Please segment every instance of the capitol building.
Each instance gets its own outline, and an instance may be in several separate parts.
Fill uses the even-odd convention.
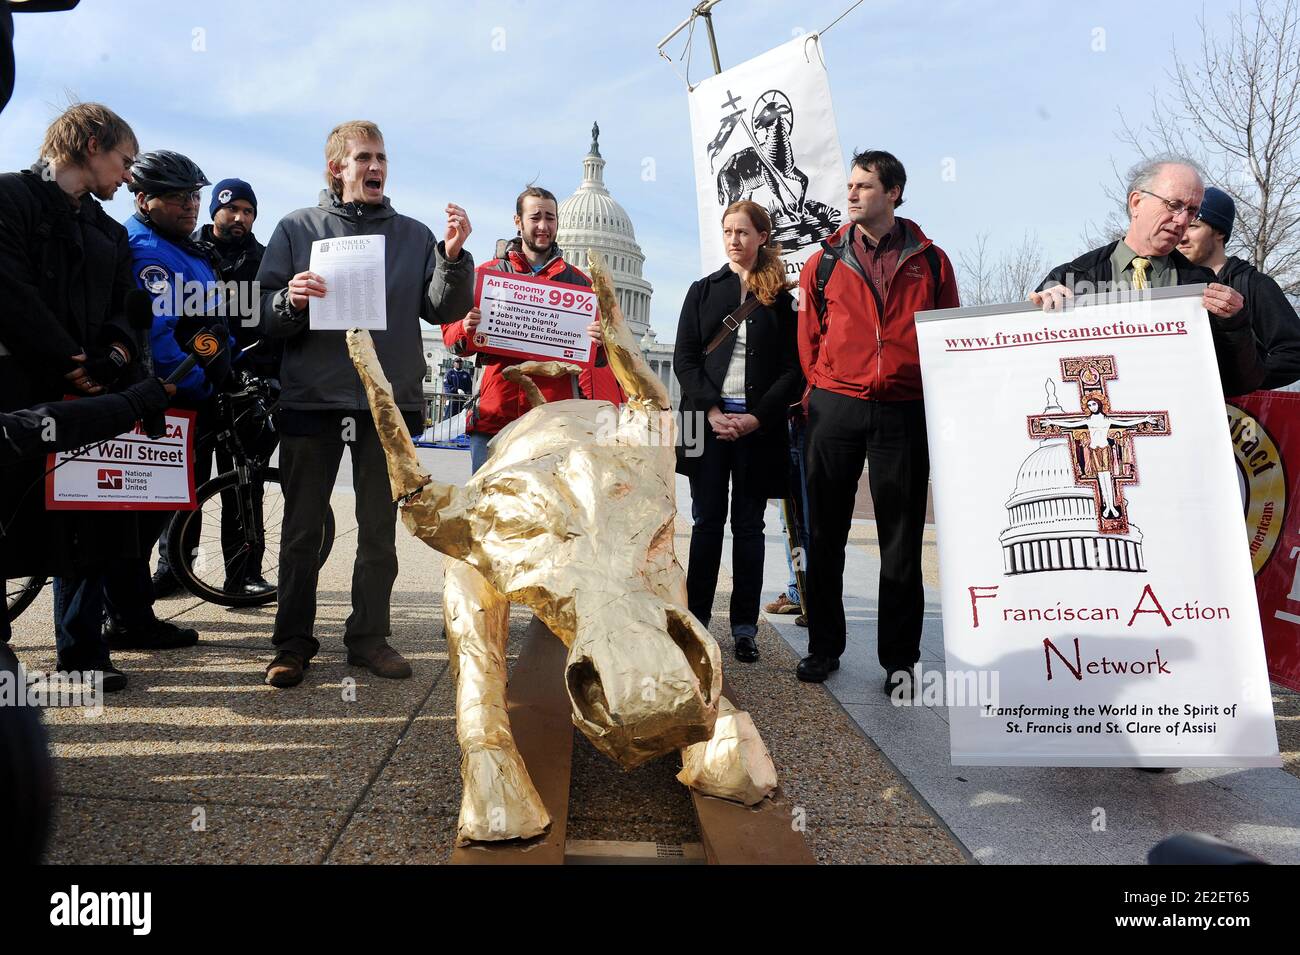
[[[650,306],[653,287],[643,276],[645,257],[637,242],[631,218],[610,193],[604,182],[605,161],[599,150],[599,126],[593,124],[590,148],[582,160],[582,180],[576,192],[559,203],[557,241],[569,263],[587,272],[587,249],[601,253],[610,272],[621,310],[651,369],[665,385],[675,406],[680,401],[680,385],[672,371],[673,343],[660,344],[650,326]]]
[[[613,198],[604,182],[605,159],[601,156],[598,143],[599,127],[593,124],[590,148],[582,160],[582,180],[576,191],[558,204],[558,229],[556,240],[566,260],[584,272],[588,272],[587,249],[598,251],[604,257],[625,320],[652,370],[666,386],[674,406],[680,402],[680,386],[673,371],[673,344],[660,344],[650,326],[650,307],[653,287],[643,276],[645,256],[636,240],[633,224],[625,209]],[[425,358],[429,371],[424,384],[427,405],[441,389],[443,376],[451,364],[451,356],[443,346],[440,335],[432,329],[423,329]]]
[[[1004,560],[1004,571],[1006,575],[1063,570],[1096,570],[1144,572],[1141,531],[1130,522],[1128,534],[1102,533],[1092,487],[1076,484],[1069,437],[1044,438],[1019,468],[1014,491],[1006,503],[1009,524],[1000,536]],[[1053,383],[1049,381],[1046,413],[1061,413]]]

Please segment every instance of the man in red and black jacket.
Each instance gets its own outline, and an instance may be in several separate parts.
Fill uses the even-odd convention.
[[[461,320],[442,326],[444,343],[456,357],[479,353],[478,364],[482,369],[478,394],[467,417],[466,432],[470,440],[472,473],[477,471],[488,458],[488,442],[505,426],[525,414],[531,407],[523,390],[503,377],[502,370],[521,361],[517,358],[478,352],[473,340],[482,315],[476,306]],[[530,275],[562,283],[591,287],[591,280],[586,274],[565,260],[554,240],[559,226],[556,196],[541,187],[529,186],[517,197],[515,223],[520,234],[512,241],[500,243],[497,257],[477,269]],[[602,348],[597,350],[596,366],[577,376],[533,379],[547,402],[576,398],[598,398],[620,403],[623,396],[606,365]],[[600,345],[601,339],[600,323],[595,319],[586,331]]]
[[[810,651],[797,668],[799,680],[821,683],[837,667],[846,644],[843,586],[845,551],[859,481],[866,461],[881,551],[878,622],[878,657],[886,672],[885,693],[899,686],[910,697],[919,653],[924,603],[921,558],[929,469],[915,314],[919,311],[959,306],[957,284],[950,260],[911,221],[894,217],[907,179],[902,163],[885,151],[869,151],[855,155],[848,184],[848,223],[803,265],[800,283],[799,345],[801,365],[808,382],[807,482],[810,534],[806,603]]]

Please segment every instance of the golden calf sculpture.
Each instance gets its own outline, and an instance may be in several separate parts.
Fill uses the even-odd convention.
[[[445,555],[444,619],[452,673],[457,687],[457,733],[462,752],[463,795],[458,828],[459,843],[535,837],[551,822],[515,746],[506,710],[506,646],[510,601],[526,605],[567,646],[564,678],[576,725],[596,747],[628,769],[671,751],[686,750],[681,780],[707,793],[753,804],[776,788],[775,770],[750,718],[721,699],[721,656],[716,642],[686,608],[685,576],[675,556],[674,420],[665,388],[645,363],[626,327],[600,256],[589,255],[608,362],[629,400],[620,408],[604,401],[570,400],[546,403],[528,375],[575,374],[577,366],[556,362],[525,362],[504,372],[527,392],[533,409],[505,428],[491,442],[489,459],[464,487],[439,484],[424,473],[367,331],[348,332],[349,351],[363,382],[387,456],[393,497],[410,532]]]

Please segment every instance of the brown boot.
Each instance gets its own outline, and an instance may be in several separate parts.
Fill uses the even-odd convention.
[[[305,669],[309,667],[309,662],[297,654],[289,651],[279,651],[267,668],[265,682],[269,685],[279,688],[288,688],[299,685],[303,678]]]
[[[377,676],[388,679],[406,679],[412,677],[412,669],[408,661],[385,641],[376,646],[364,649],[354,648],[348,650],[346,661],[348,665],[364,667]]]

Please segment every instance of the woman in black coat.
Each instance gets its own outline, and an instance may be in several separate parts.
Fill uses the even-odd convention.
[[[756,633],[763,574],[765,505],[768,499],[784,497],[789,466],[787,408],[799,398],[804,385],[797,352],[797,318],[778,247],[769,244],[773,225],[767,211],[755,202],[742,201],[731,204],[722,217],[728,265],[691,285],[684,302],[676,338],[674,365],[682,390],[683,441],[678,450],[678,472],[690,477],[693,525],[687,574],[689,609],[706,627],[709,623],[721,560],[729,487],[734,579],[729,616],[737,660],[757,661]]]

